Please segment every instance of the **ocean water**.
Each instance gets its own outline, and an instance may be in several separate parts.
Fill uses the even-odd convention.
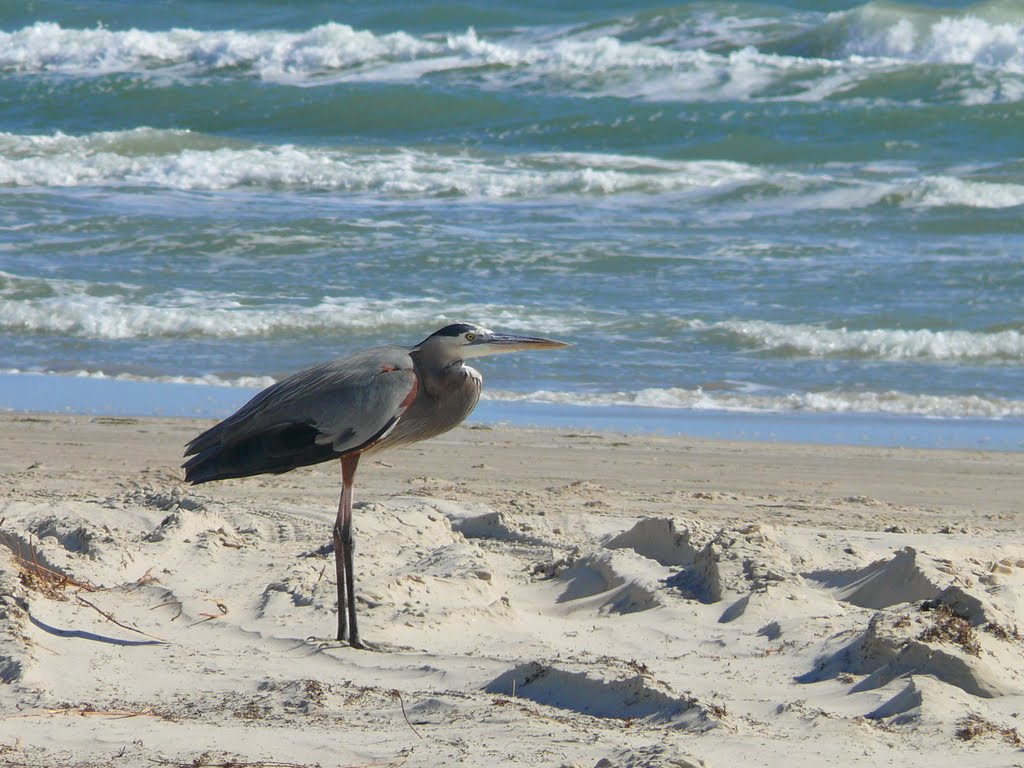
[[[457,319],[572,341],[571,351],[481,359],[489,402],[507,419],[546,403],[646,425],[715,414],[856,419],[926,419],[952,434],[967,424],[1001,430],[1011,447],[1024,448],[1024,7],[1014,0],[978,3],[716,2],[439,3],[179,2],[0,2],[0,407],[17,407],[39,376],[166,383],[154,413],[195,384],[235,387],[239,404],[257,387],[306,365],[377,343],[414,344],[440,325]]]

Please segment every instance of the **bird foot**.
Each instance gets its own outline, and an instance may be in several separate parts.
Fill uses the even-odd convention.
[[[338,637],[335,642],[343,645],[347,645],[352,648],[359,650],[376,651],[382,650],[380,646],[363,640],[357,636],[356,638],[342,637]]]
[[[376,652],[380,652],[383,650],[381,646],[362,640],[358,638],[348,640],[349,646],[355,649]]]

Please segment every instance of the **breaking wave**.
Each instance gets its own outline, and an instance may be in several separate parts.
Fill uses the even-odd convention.
[[[729,161],[674,161],[624,155],[601,155],[586,153],[532,153],[497,157],[464,151],[446,153],[408,149],[386,150],[336,150],[293,146],[245,146],[183,131],[167,131],[144,128],[128,131],[104,132],[78,137],[59,133],[51,136],[0,134],[0,185],[46,187],[106,186],[153,187],[181,190],[220,190],[236,188],[288,188],[402,196],[507,198],[574,194],[603,195],[630,193],[660,193],[732,187],[762,180],[766,174],[752,166]]]
[[[971,395],[945,396],[907,393],[896,391],[874,392],[792,392],[788,393],[717,390],[674,388],[647,388],[643,390],[596,393],[563,392],[542,390],[526,393],[484,391],[484,399],[602,407],[625,406],[713,411],[792,413],[868,413],[945,418],[978,418],[991,419],[1024,417],[1024,401]]]
[[[182,78],[210,77],[247,78],[305,86],[344,81],[413,82],[428,75],[500,90],[527,87],[586,96],[617,96],[658,101],[784,99],[816,101],[833,97],[902,65],[930,64],[968,66],[1006,76],[1024,75],[1024,19],[996,7],[944,12],[873,2],[849,11],[793,14],[784,19],[757,6],[729,6],[730,12],[715,11],[705,4],[654,14],[650,12],[572,28],[543,27],[497,33],[469,29],[417,36],[403,31],[376,33],[333,22],[298,31],[266,30],[260,31],[179,29],[155,30],[74,29],[42,21],[18,30],[0,32],[0,71],[92,77],[120,74]],[[1022,88],[1018,77],[1002,84],[1011,91],[989,95],[990,100],[1013,98]],[[968,100],[973,89],[964,85],[963,98]]]
[[[752,413],[813,413],[878,414],[950,419],[1003,419],[1024,418],[1024,401],[971,395],[926,395],[895,391],[873,392],[770,392],[757,387],[707,390],[668,387],[614,392],[582,392],[541,390],[530,392],[519,392],[485,389],[482,399],[499,402],[524,402],[587,407],[628,407]],[[11,369],[0,369],[0,375],[50,375],[105,380],[230,387],[257,390],[273,384],[275,379],[268,376],[244,376],[228,377],[216,374],[197,375],[149,376],[127,373],[107,373],[101,370],[83,369],[72,371]]]
[[[0,271],[0,330],[21,333],[57,334],[96,339],[177,338],[188,337],[222,338],[330,334],[386,328],[418,330],[444,322],[473,318],[482,323],[520,331],[540,327],[574,332],[586,329],[615,333],[618,317],[559,312],[514,305],[446,302],[430,297],[373,299],[354,297],[324,297],[318,304],[305,306],[269,304],[254,306],[241,296],[179,290],[143,297],[131,286],[47,278],[24,278]],[[853,357],[892,361],[916,361],[1024,364],[1024,331],[1014,328],[996,330],[866,329],[831,328],[805,324],[786,324],[754,319],[707,322],[696,318],[669,322],[653,316],[649,333],[660,327],[705,335],[704,343],[721,344],[781,354],[821,357]]]
[[[355,297],[326,297],[318,304],[309,306],[271,305],[255,308],[244,303],[239,296],[202,294],[181,290],[143,300],[131,296],[131,286],[120,286],[116,295],[96,295],[97,286],[78,281],[22,278],[0,272],[0,305],[0,331],[22,333],[61,334],[75,337],[108,340],[199,337],[220,339],[254,337],[344,333],[391,328],[419,330],[439,324],[473,318],[480,322],[514,330],[544,327],[568,330],[585,326],[585,321],[517,306],[467,303],[459,305],[430,298],[373,300]]]
[[[847,38],[840,48],[840,53],[847,56],[863,56],[905,60],[923,63],[969,65],[1024,73],[1024,20],[1018,10],[1017,19],[1010,19],[993,7],[995,18],[984,18],[985,9],[981,7],[958,13],[932,11],[885,3],[869,3],[863,7],[832,16],[833,21],[842,21],[847,31]]]
[[[415,149],[334,149],[288,145],[255,145],[182,130],[135,129],[74,136],[61,133],[46,135],[0,134],[0,186],[53,188],[68,187],[149,188],[191,191],[283,189],[310,192],[326,191],[401,198],[533,199],[568,196],[671,195],[717,196],[726,200],[741,193],[743,214],[818,209],[853,209],[884,205],[913,208],[969,207],[981,209],[1002,209],[1024,205],[1024,185],[944,174],[917,176],[910,167],[896,167],[885,173],[871,167],[843,166],[823,174],[801,173],[731,161],[705,160],[673,160],[647,156],[577,152],[537,152],[497,155],[466,150],[442,151]]]
[[[955,361],[972,362],[999,361],[1024,364],[1024,332],[1014,329],[992,331],[875,329],[859,330],[843,328],[827,328],[804,324],[782,324],[756,320],[734,320],[711,324],[697,323],[695,327],[728,333],[740,343],[760,349],[792,354],[825,357],[851,356],[884,360]]]

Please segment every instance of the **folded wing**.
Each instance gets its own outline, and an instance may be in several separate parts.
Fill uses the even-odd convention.
[[[415,398],[419,385],[408,351],[399,347],[380,347],[310,368],[290,376],[260,392],[237,412],[188,443],[184,456],[192,456],[185,464],[186,480],[194,484],[223,479],[267,473],[280,473],[364,450],[388,433]]]

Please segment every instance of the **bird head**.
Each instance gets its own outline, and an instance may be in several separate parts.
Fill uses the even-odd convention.
[[[555,349],[570,346],[566,343],[542,338],[499,333],[470,323],[455,323],[444,327],[433,333],[417,346],[413,351],[422,351],[452,360],[458,360],[495,354],[527,350]]]

